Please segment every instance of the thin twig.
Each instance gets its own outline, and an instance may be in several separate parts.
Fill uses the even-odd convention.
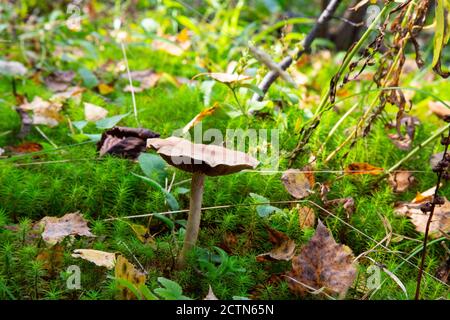
[[[433,198],[431,202],[431,206],[429,215],[425,231],[423,243],[423,248],[420,266],[417,281],[416,291],[415,296],[415,300],[419,300],[420,296],[420,292],[421,282],[424,270],[423,271],[427,252],[427,244],[429,232],[430,227],[439,195],[439,191],[443,174],[448,168],[448,166],[439,166],[437,173],[437,183],[435,191]],[[446,160],[449,147],[450,133],[450,128],[446,139],[447,143],[445,145],[444,151],[441,163],[442,163]]]

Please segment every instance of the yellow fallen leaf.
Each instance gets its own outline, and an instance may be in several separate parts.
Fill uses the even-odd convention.
[[[117,259],[115,267],[115,276],[116,278],[125,280],[130,283],[137,288],[145,284],[146,280],[146,275],[142,272],[136,269],[137,268],[124,257],[120,255]],[[127,288],[120,285],[120,290],[119,297],[122,299],[130,300],[138,298]]]
[[[182,133],[184,134],[186,133],[192,128],[200,122],[206,117],[213,114],[219,107],[219,104],[216,102],[212,107],[205,109],[198,114],[182,129]]]
[[[113,92],[114,90],[114,88],[106,84],[102,83],[98,85],[98,89],[101,95],[108,95],[108,94]]]
[[[356,175],[365,174],[376,175],[380,174],[385,170],[382,168],[376,167],[366,163],[353,163],[349,165],[348,165],[344,172],[347,174]]]

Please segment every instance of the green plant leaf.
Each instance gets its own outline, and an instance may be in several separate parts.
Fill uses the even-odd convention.
[[[173,230],[175,226],[174,222],[166,216],[158,213],[154,213],[153,216],[158,219],[165,223],[171,230]]]
[[[93,72],[85,68],[81,68],[77,70],[79,71],[78,72],[81,77],[83,81],[84,86],[91,89],[91,88],[96,87],[99,83],[99,81]]]
[[[156,155],[147,153],[143,153],[139,156],[138,161],[140,166],[145,175],[150,178],[159,181],[163,181],[167,174],[166,170],[167,166],[166,162],[160,157]]]
[[[161,191],[165,196],[167,202],[170,208],[170,209],[174,211],[179,210],[179,206],[178,202],[172,194],[170,193],[157,182],[154,180],[147,177],[132,173],[133,175],[142,179],[152,186]]]
[[[167,300],[191,300],[191,299],[183,295],[181,286],[177,283],[173,281],[163,277],[158,277],[158,282],[164,287],[162,288],[158,288],[154,290],[156,294]]]
[[[117,125],[121,120],[129,115],[130,115],[130,113],[126,113],[126,114],[117,115],[112,117],[107,117],[109,118],[102,119],[96,122],[96,127],[99,129],[109,129]]]
[[[254,193],[250,193],[250,195],[256,203],[261,203],[263,204],[256,206],[256,210],[259,216],[264,218],[269,216],[270,215],[275,212],[282,212],[282,210],[276,207],[269,205],[270,200],[260,195]]]

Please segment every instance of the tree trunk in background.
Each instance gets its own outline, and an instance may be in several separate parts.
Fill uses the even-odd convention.
[[[341,21],[338,25],[330,27],[329,23],[323,26],[319,31],[319,37],[328,39],[334,43],[335,43],[336,49],[340,51],[345,51],[349,49],[352,44],[358,40],[359,36],[362,26],[353,26],[345,21]],[[368,5],[368,3],[356,11],[347,9],[344,14],[343,18],[353,23],[358,24],[364,21],[364,19]],[[329,0],[321,0],[321,4],[322,10],[329,4]],[[355,6],[361,0],[355,0],[351,7]]]

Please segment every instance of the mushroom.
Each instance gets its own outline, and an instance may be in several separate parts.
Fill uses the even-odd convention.
[[[193,248],[197,240],[199,231],[201,216],[201,210],[204,187],[204,182],[205,176],[219,176],[232,174],[247,169],[255,169],[259,163],[256,159],[245,153],[228,149],[223,147],[214,145],[194,144],[187,140],[176,137],[170,137],[165,139],[156,138],[147,140],[147,147],[157,151],[157,152],[165,161],[179,169],[192,173],[189,215],[186,230],[186,234],[182,250],[178,258],[178,268],[182,268],[185,265],[187,253]]]
[[[10,61],[0,60],[0,74],[11,80],[12,92],[18,103],[22,99],[17,95],[16,83],[16,79],[24,76],[28,71],[26,67],[22,63],[14,61]],[[32,120],[30,116],[24,111],[17,107],[16,106],[16,111],[19,115],[22,121],[22,124],[20,132],[17,136],[21,139],[27,135],[31,129]]]
[[[27,72],[27,69],[22,63],[14,61],[8,61],[0,60],[0,74],[12,79],[11,80],[12,88],[14,96],[17,96],[15,79],[17,78],[15,77],[20,77],[24,76]]]

